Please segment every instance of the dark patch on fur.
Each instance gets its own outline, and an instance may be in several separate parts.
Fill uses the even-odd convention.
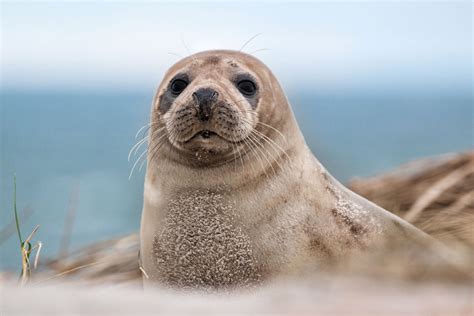
[[[326,185],[325,187],[328,192],[333,196],[336,197],[336,193],[332,187],[331,187],[329,178],[327,172],[324,171],[320,174],[322,174],[323,178],[327,184]]]
[[[175,98],[167,89],[159,98],[159,103],[158,108],[160,112],[160,113],[164,114],[165,113],[170,109],[172,104],[173,104]]]
[[[305,221],[302,227],[304,233],[307,237],[308,242],[307,246],[311,253],[315,254],[317,258],[325,260],[332,259],[336,256],[331,249],[325,241],[324,237],[316,231],[314,230],[315,224],[312,217],[306,217]]]
[[[331,258],[333,256],[332,252],[329,247],[318,238],[315,236],[314,236],[310,238],[309,243],[309,248],[312,252],[323,253],[327,258]]]
[[[216,65],[220,62],[220,58],[217,56],[210,56],[204,60],[203,65],[209,65],[207,64]]]
[[[179,73],[172,78],[168,84],[168,85],[166,89],[159,97],[159,102],[158,107],[159,111],[163,114],[167,112],[171,107],[174,101],[177,96],[172,93],[170,89],[171,84],[174,80],[179,79],[185,81],[189,83],[191,81],[189,77],[186,73]]]
[[[336,208],[332,208],[331,211],[332,215],[335,217],[337,222],[341,222],[346,225],[349,229],[349,230],[354,237],[357,238],[366,233],[367,233],[367,229],[360,224],[355,222],[355,221],[348,216],[339,212]]]
[[[237,63],[233,61],[229,61],[228,63],[231,67],[236,68],[238,68],[238,64]]]

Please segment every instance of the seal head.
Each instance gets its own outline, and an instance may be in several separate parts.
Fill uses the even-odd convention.
[[[262,113],[274,113],[279,110],[275,101],[284,98],[286,106],[286,98],[280,94],[281,89],[272,89],[278,83],[268,68],[257,59],[244,53],[229,51],[207,51],[190,56],[176,63],[166,74],[155,96],[152,117],[150,156],[154,157],[159,148],[166,146],[170,148],[167,154],[173,160],[199,167],[219,165],[238,159],[247,152],[258,138],[266,136],[265,125],[272,126],[274,115],[262,115]]]

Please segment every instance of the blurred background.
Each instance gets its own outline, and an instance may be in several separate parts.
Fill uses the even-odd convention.
[[[317,157],[341,181],[373,175],[420,157],[467,150],[473,147],[472,42],[472,2],[323,2],[290,4],[278,2],[196,3],[179,4],[142,2],[138,3],[99,2],[1,3],[1,88],[0,131],[1,135],[0,268],[18,270],[20,259],[17,236],[13,226],[13,174],[17,175],[17,200],[24,235],[39,223],[38,239],[44,243],[42,255],[53,257],[63,251],[96,241],[129,233],[138,230],[141,212],[144,169],[128,179],[133,162],[127,162],[128,151],[135,144],[135,132],[147,123],[152,96],[166,69],[182,57],[194,52],[210,49],[240,49],[246,41],[258,34],[243,50],[259,58],[273,70],[286,92],[308,143]]]

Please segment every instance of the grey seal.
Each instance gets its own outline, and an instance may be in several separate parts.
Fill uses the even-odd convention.
[[[275,278],[319,271],[351,262],[362,262],[361,267],[374,260],[374,254],[386,254],[410,244],[410,250],[396,257],[405,263],[413,261],[413,254],[427,253],[425,262],[432,262],[439,245],[431,238],[410,224],[349,190],[332,177],[310,151],[299,128],[284,92],[274,75],[262,62],[250,55],[238,51],[215,50],[194,54],[179,61],[166,72],[153,100],[148,140],[147,169],[144,187],[144,200],[141,224],[141,266],[146,275],[145,285],[159,284],[180,288],[239,288],[253,286]],[[427,269],[422,265],[415,273],[422,273]]]

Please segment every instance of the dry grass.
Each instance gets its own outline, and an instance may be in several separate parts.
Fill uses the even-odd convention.
[[[474,249],[474,235],[473,231],[474,215],[474,152],[469,152],[457,155],[452,155],[415,161],[386,174],[367,179],[360,179],[349,182],[349,187],[356,192],[379,205],[391,211],[410,222],[432,236],[450,245],[466,251]]]

